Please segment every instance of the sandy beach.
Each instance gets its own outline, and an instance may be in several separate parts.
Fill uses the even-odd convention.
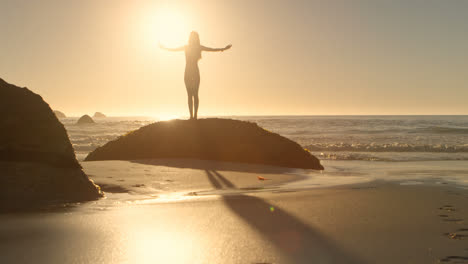
[[[0,3],[0,191],[0,264],[121,264],[187,263],[316,264],[468,264],[468,83],[467,20],[468,1],[309,1],[186,1],[64,0],[30,1],[5,0]]]
[[[466,263],[468,259],[468,191],[453,185],[404,185],[381,181],[331,187],[297,190],[282,187],[285,183],[303,180],[300,171],[269,166],[187,160],[155,160],[132,162],[126,161],[82,162],[85,172],[97,183],[102,185],[107,198],[92,202],[73,205],[38,213],[0,215],[0,262],[45,263]],[[259,176],[268,180],[258,180]]]
[[[261,165],[186,159],[155,159],[151,160],[82,162],[82,166],[89,177],[94,180],[96,184],[100,185],[103,191],[113,193],[129,193],[133,195],[141,195],[149,197],[158,197],[158,194],[177,193],[186,193],[198,191],[204,191],[216,189],[239,189],[260,188],[267,186],[273,186],[282,183],[293,181],[298,179],[297,173],[303,170]],[[221,180],[220,184],[213,184],[213,178],[218,176],[220,172],[225,173],[231,183],[226,182]],[[257,176],[264,177],[266,180],[259,180]]]

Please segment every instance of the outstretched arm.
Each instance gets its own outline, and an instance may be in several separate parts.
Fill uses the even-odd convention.
[[[211,48],[203,46],[201,46],[203,52],[204,51],[216,52],[221,51],[221,52],[223,51],[231,48],[233,46],[230,44],[225,47],[223,48]]]
[[[183,51],[185,48],[185,46],[183,46],[175,48],[170,48],[166,47],[160,43],[159,42],[159,47],[162,49],[170,51]]]

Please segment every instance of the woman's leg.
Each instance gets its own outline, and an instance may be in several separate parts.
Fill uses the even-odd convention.
[[[200,82],[200,78],[199,73],[193,81],[194,81],[193,91],[192,96],[193,94],[194,104],[194,118],[197,119],[199,103],[199,98],[198,94]]]
[[[188,104],[190,115],[190,119],[193,119],[193,96],[189,94],[188,97]]]
[[[184,79],[187,92],[188,100],[188,106],[190,115],[190,119],[193,119],[193,94],[192,90],[193,90],[191,86],[191,81],[187,78]]]

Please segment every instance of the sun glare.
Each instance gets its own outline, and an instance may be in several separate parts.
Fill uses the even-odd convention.
[[[146,32],[151,35],[150,38],[152,42],[159,43],[169,47],[174,47],[184,45],[187,41],[190,30],[183,15],[179,11],[175,9],[169,8],[161,8],[149,15],[145,22]]]
[[[173,114],[160,114],[156,115],[156,120],[161,121],[166,121],[174,119],[176,119],[180,118],[180,116]]]

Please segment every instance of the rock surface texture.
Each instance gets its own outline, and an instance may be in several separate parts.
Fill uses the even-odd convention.
[[[256,123],[227,119],[210,118],[195,120],[173,120],[154,123],[127,134],[96,149],[86,157],[85,161],[108,160],[129,160],[163,158],[186,158],[223,161],[262,164],[285,167],[324,170],[319,160],[295,142],[279,135],[268,131],[260,127]]]
[[[93,117],[96,118],[106,118],[107,116],[100,112],[96,112]]]
[[[65,129],[47,103],[38,95],[25,88],[21,88],[7,83],[0,78],[0,210],[29,208],[45,204],[93,200],[102,196],[98,186],[93,183],[82,170],[80,165],[77,161],[71,144]]]
[[[81,125],[84,124],[93,124],[95,123],[93,119],[88,115],[84,115],[78,119],[77,124]]]
[[[66,118],[66,116],[63,112],[56,110],[53,111],[54,113],[57,117],[58,118]]]

